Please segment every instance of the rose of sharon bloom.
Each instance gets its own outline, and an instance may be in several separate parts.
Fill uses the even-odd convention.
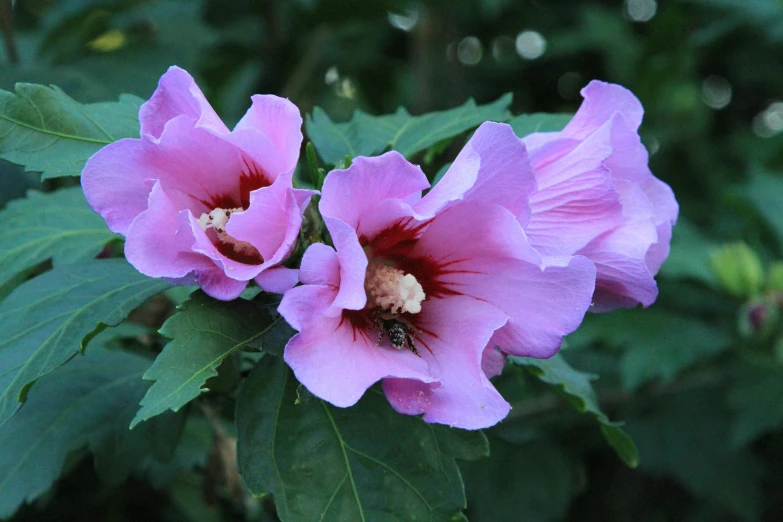
[[[532,214],[526,229],[531,244],[544,255],[584,255],[593,261],[598,269],[593,311],[605,311],[621,307],[648,306],[654,302],[658,291],[654,276],[668,255],[672,230],[678,214],[678,206],[670,187],[655,177],[648,168],[648,154],[637,133],[644,112],[641,104],[633,94],[621,86],[594,81],[582,90],[584,102],[569,124],[560,132],[534,133],[522,139],[529,152],[539,189],[530,199]]]
[[[105,147],[90,158],[82,174],[82,186],[88,202],[104,219],[112,231],[126,236],[125,253],[129,262],[147,276],[166,278],[177,284],[199,284],[205,292],[218,299],[229,300],[238,297],[252,278],[266,291],[282,293],[297,283],[297,271],[280,266],[295,246],[304,211],[313,191],[292,189],[292,174],[297,162],[302,138],[300,112],[289,100],[269,95],[252,96],[252,106],[232,131],[223,124],[189,74],[181,69],[172,66],[162,77],[154,94],[140,109],[141,139],[121,139]]]
[[[383,389],[394,409],[405,414],[424,414],[424,420],[473,430],[493,425],[506,416],[510,407],[489,381],[482,365],[483,350],[490,342],[511,353],[547,358],[558,350],[563,336],[578,327],[589,305],[594,286],[595,267],[582,256],[554,258],[544,265],[540,254],[531,247],[520,224],[529,214],[527,199],[536,188],[525,150],[508,125],[487,123],[480,127],[437,187],[422,198],[422,191],[430,187],[423,172],[394,151],[375,158],[356,158],[349,169],[332,171],[325,180],[319,207],[336,249],[320,244],[311,245],[302,259],[300,278],[303,285],[286,292],[278,310],[298,332],[289,342],[284,356],[299,380],[314,394],[340,407],[352,406],[372,384],[383,379]]]

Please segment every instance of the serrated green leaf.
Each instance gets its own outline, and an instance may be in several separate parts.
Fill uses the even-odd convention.
[[[596,376],[578,371],[569,365],[559,353],[548,359],[539,359],[527,357],[508,357],[513,363],[526,367],[539,379],[543,382],[554,386],[568,397],[577,410],[583,413],[589,413],[595,417],[602,426],[602,431],[608,443],[613,447],[620,458],[630,467],[636,467],[639,462],[638,452],[631,438],[621,430],[622,423],[611,422],[600,408],[591,381],[596,379]]]
[[[487,455],[487,441],[481,432],[468,432],[442,426],[427,425],[420,418],[396,414],[380,392],[369,390],[357,405],[346,409],[335,408],[318,399],[296,404],[298,382],[280,359],[266,357],[254,370],[241,388],[237,401],[238,463],[245,484],[253,494],[271,493],[274,497],[278,516],[284,521],[336,520],[340,521],[401,520],[461,520],[465,501],[461,478],[454,459],[472,460]]]
[[[217,375],[217,368],[226,357],[260,339],[281,319],[272,316],[266,305],[242,299],[226,302],[211,298],[197,290],[180,308],[179,312],[165,322],[159,333],[171,339],[144,376],[145,380],[156,381],[141,402],[141,406],[131,424],[131,429],[143,421],[169,410],[176,411],[205,391],[204,384],[208,379]]]
[[[0,427],[20,408],[30,386],[38,379],[66,362],[79,352],[85,340],[105,327],[120,324],[127,314],[153,295],[165,289],[168,285],[165,281],[149,278],[139,273],[123,259],[93,260],[58,267],[19,286],[0,306],[0,329],[5,335],[0,341]]]
[[[127,426],[133,414],[133,407],[150,385],[140,378],[150,361],[143,357],[119,351],[96,348],[86,355],[42,378],[30,393],[28,404],[0,429],[0,519],[9,516],[24,502],[33,500],[48,490],[63,471],[66,456],[73,451],[88,446],[95,455],[98,472],[113,483],[121,482],[133,470],[143,469],[158,452],[170,453],[176,446],[184,417],[172,415],[158,419],[143,429],[128,431]]]
[[[0,90],[0,158],[24,166],[27,171],[42,172],[42,179],[63,176],[79,176],[88,158],[103,146],[122,138],[139,136],[138,113],[142,100],[132,95],[121,95],[118,102],[105,102],[81,105],[56,87],[19,83],[13,92]]]
[[[537,132],[553,132],[562,130],[568,123],[573,116],[572,114],[554,113],[533,113],[529,114],[521,114],[514,117],[508,122],[518,137],[522,138],[530,134]]]
[[[50,193],[30,191],[26,198],[10,202],[6,208],[0,212],[0,220],[3,224],[0,234],[0,286],[20,272],[50,258],[58,265],[95,258],[108,242],[119,237],[108,230],[102,218],[89,207],[80,188],[74,187]]]
[[[446,139],[452,138],[487,121],[505,121],[509,118],[508,109],[512,99],[511,94],[506,94],[495,102],[479,106],[471,99],[460,107],[444,111],[434,112],[418,116],[412,116],[402,107],[392,115],[373,116],[361,111],[356,111],[352,119],[345,123],[334,123],[322,109],[316,107],[311,115],[307,115],[306,124],[307,133],[322,159],[328,164],[335,165],[347,155],[351,157],[375,155],[389,148],[396,150],[406,156],[410,156]]]

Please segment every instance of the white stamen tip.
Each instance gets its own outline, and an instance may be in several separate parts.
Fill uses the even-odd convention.
[[[372,262],[367,270],[365,285],[370,304],[393,313],[410,313],[415,314],[421,311],[421,304],[426,297],[420,282],[411,274],[405,274],[403,271],[379,262]]]

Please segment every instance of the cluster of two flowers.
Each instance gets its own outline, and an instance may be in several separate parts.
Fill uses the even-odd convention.
[[[666,257],[678,207],[669,187],[649,173],[646,152],[636,133],[643,111],[636,97],[621,87],[594,81],[583,90],[585,102],[563,132],[531,134],[520,141],[508,125],[487,122],[480,126],[439,183],[431,189],[424,172],[393,151],[375,158],[356,158],[349,169],[332,171],[324,181],[319,208],[335,247],[313,243],[304,254],[299,271],[281,266],[296,244],[304,210],[314,192],[291,187],[302,139],[300,115],[294,104],[273,96],[253,96],[251,107],[232,132],[222,123],[188,73],[172,67],[140,111],[141,139],[116,141],[93,156],[84,169],[82,184],[88,201],[113,231],[126,236],[126,258],[143,273],[201,287],[216,299],[236,299],[252,278],[264,290],[285,294],[278,310],[298,332],[287,345],[284,357],[300,381],[314,394],[338,406],[351,406],[378,380],[396,411],[423,415],[425,420],[471,429],[488,427],[506,416],[510,408],[488,379],[501,371],[507,354],[547,358],[559,349],[563,336],[576,329],[589,309],[596,311],[653,303],[658,291],[653,277]]]

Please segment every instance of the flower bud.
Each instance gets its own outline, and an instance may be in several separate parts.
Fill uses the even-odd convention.
[[[743,242],[739,242],[725,245],[711,255],[711,266],[722,288],[730,294],[738,298],[749,298],[758,294],[764,280],[764,272],[761,262],[755,252]]]

